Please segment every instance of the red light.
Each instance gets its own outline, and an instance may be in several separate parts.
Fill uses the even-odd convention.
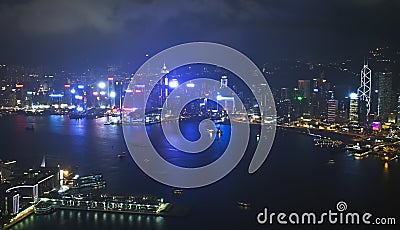
[[[70,88],[70,85],[69,84],[65,84],[65,88]]]
[[[23,88],[23,84],[16,84],[16,88]]]
[[[109,77],[108,80],[109,81],[113,81],[114,80],[113,77]]]
[[[142,90],[138,89],[137,90],[136,88],[135,93],[142,93]]]

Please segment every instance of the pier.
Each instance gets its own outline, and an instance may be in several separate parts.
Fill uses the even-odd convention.
[[[164,202],[163,198],[158,198],[146,196],[125,196],[105,195],[95,195],[74,196],[58,198],[41,198],[35,206],[35,214],[44,214],[61,209],[64,210],[72,210],[89,211],[106,212],[121,213],[150,215],[167,216],[184,216],[188,215],[190,211],[189,207]]]

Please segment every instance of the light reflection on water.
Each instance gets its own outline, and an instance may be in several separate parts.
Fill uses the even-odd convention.
[[[266,207],[275,210],[288,210],[301,211],[333,209],[338,200],[345,200],[352,210],[372,210],[376,216],[399,216],[400,200],[396,198],[400,192],[400,164],[396,161],[390,162],[386,169],[384,163],[373,157],[357,160],[345,153],[332,153],[326,149],[314,148],[312,137],[279,130],[276,137],[275,142],[266,162],[256,174],[248,175],[247,169],[253,153],[251,149],[257,144],[257,131],[253,127],[248,151],[240,163],[227,177],[216,183],[202,188],[185,190],[182,196],[173,196],[171,188],[153,181],[138,168],[130,156],[123,159],[116,158],[116,154],[127,150],[123,138],[122,128],[118,126],[104,126],[105,118],[94,120],[71,120],[65,116],[31,117],[17,116],[0,119],[1,159],[16,159],[21,169],[40,165],[43,154],[47,154],[48,164],[58,164],[65,166],[70,166],[81,174],[102,173],[107,182],[106,192],[117,194],[148,194],[163,197],[168,201],[188,205],[193,208],[191,216],[184,218],[175,218],[94,212],[58,211],[50,215],[30,216],[16,225],[11,229],[72,229],[76,230],[99,229],[199,229],[254,228],[259,227],[254,218],[258,211]],[[151,138],[154,138],[156,147],[163,150],[165,159],[177,164],[206,164],[218,158],[229,138],[226,131],[219,142],[212,146],[213,150],[204,154],[182,154],[178,151],[172,151],[170,145],[160,140],[160,129],[155,126],[145,127]],[[246,201],[252,204],[252,209],[245,211],[236,206],[237,201]],[[25,126],[34,124],[35,130],[31,132],[26,131]],[[182,129],[190,131],[193,124],[189,124]],[[334,165],[327,164],[330,159],[336,160]]]

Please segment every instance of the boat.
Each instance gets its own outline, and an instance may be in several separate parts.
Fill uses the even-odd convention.
[[[172,192],[174,195],[182,195],[183,194],[183,190],[179,189],[173,189]]]
[[[73,184],[71,188],[75,189],[88,188],[101,188],[106,186],[106,182],[101,174],[96,174],[94,175],[83,176],[76,178],[78,179],[73,180]]]
[[[222,130],[219,128],[218,127],[217,133],[218,135],[222,135]]]
[[[116,157],[121,158],[126,157],[126,153],[124,152],[116,155],[118,156]]]
[[[55,210],[55,209],[51,204],[43,202],[39,202],[36,206],[35,204],[34,211],[34,213],[38,215],[50,214],[54,212]]]
[[[216,131],[212,129],[208,129],[206,130],[210,133],[216,133]]]
[[[245,208],[250,208],[251,206],[251,204],[246,202],[237,202],[238,206]]]

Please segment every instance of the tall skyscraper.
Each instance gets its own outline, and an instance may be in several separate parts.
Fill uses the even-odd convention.
[[[372,76],[371,71],[368,66],[368,64],[364,64],[362,70],[361,68],[361,73],[360,86],[357,91],[359,98],[360,115],[360,119],[364,122],[367,121],[368,115],[370,114],[371,108],[371,98]]]
[[[299,91],[297,92],[301,93],[302,100],[301,98],[301,100],[302,114],[308,116],[310,115],[310,102],[311,98],[310,93],[311,95],[311,88],[310,90],[311,85],[310,84],[310,80],[298,80],[298,87]]]
[[[349,117],[349,121],[354,124],[358,124],[359,117],[358,114],[359,110],[358,103],[358,95],[355,93],[351,93],[350,96]]]
[[[164,101],[165,101],[169,94],[169,81],[168,77],[169,71],[167,68],[165,62],[161,70],[161,75],[163,75],[160,82],[161,85],[160,90],[160,97],[161,103],[160,101],[160,105],[161,107]]]
[[[397,106],[396,104],[397,108],[397,125],[400,126],[400,96],[398,96],[397,99]]]
[[[285,100],[283,99],[288,99],[288,88],[281,88],[280,93],[280,99]]]
[[[331,99],[327,101],[327,109],[328,113],[327,116],[327,120],[331,122],[335,121],[338,108],[338,101],[333,99]]]
[[[326,118],[327,116],[327,102],[329,99],[333,99],[332,94],[334,93],[332,92],[330,83],[325,79],[320,78],[316,78],[312,80],[312,91],[310,103],[311,105],[311,113],[312,117],[317,118]]]
[[[226,76],[221,76],[221,81],[220,79],[221,85],[220,87],[222,88],[223,87],[227,87],[228,85],[228,77]]]
[[[378,75],[379,86],[378,91],[378,115],[381,120],[381,121],[386,122],[389,115],[392,111],[393,100],[392,77],[392,73],[390,72],[379,72]]]
[[[306,98],[306,99],[310,99],[310,92],[311,94],[310,85],[310,80],[298,80],[298,89],[302,91],[303,93],[303,99]]]

